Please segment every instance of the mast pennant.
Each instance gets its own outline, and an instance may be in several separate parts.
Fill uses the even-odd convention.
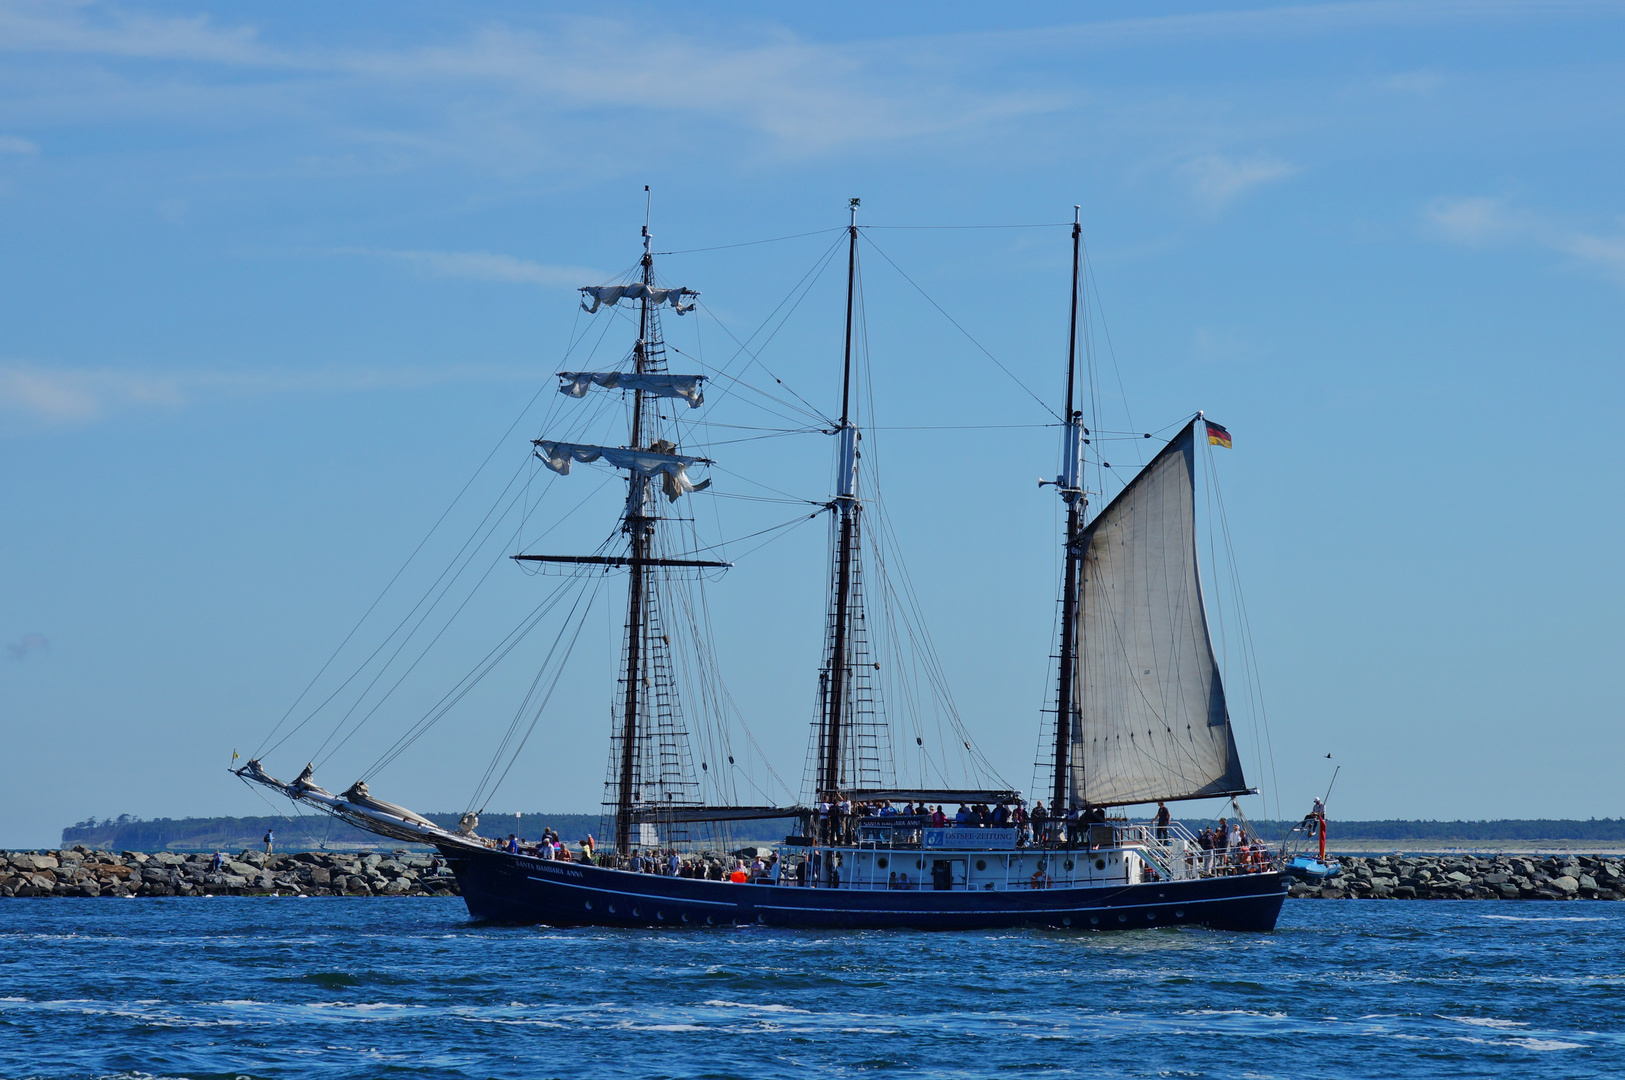
[[[1079,723],[1072,733],[1070,763],[1072,797],[1077,802],[1114,805],[1248,793],[1208,629],[1197,563],[1194,492],[1195,440],[1201,420],[1192,420],[1083,531],[1076,627],[1080,670],[1073,694]]]
[[[703,405],[703,375],[644,374],[620,372],[559,372],[560,384],[559,393],[575,398],[583,398],[591,386],[596,385],[608,389],[637,390],[656,397],[679,398],[687,401],[691,409]]]
[[[646,299],[651,306],[669,303],[679,316],[692,309],[693,303],[683,304],[683,297],[699,297],[699,292],[684,287],[664,288],[652,286],[640,281],[622,285],[581,287],[580,291],[583,295],[582,308],[590,314],[598,311],[601,305],[614,306],[622,299]],[[590,306],[586,303],[589,298],[592,302]]]
[[[710,486],[709,478],[697,484],[691,481],[686,470],[696,464],[712,464],[711,460],[672,453],[673,445],[663,440],[656,440],[648,451],[543,440],[534,440],[535,454],[551,471],[568,476],[573,462],[589,463],[602,459],[615,467],[627,469],[645,477],[660,473],[662,489],[671,502],[684,494],[704,490]]]

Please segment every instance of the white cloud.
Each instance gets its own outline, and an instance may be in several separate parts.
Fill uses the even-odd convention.
[[[1436,230],[1448,239],[1463,243],[1478,244],[1504,239],[1526,228],[1527,222],[1516,217],[1509,210],[1507,200],[1493,197],[1437,198],[1426,208],[1426,216]]]
[[[244,95],[286,99],[292,109],[314,105],[310,90],[330,100],[333,79],[349,80],[359,88],[423,91],[430,109],[451,118],[443,149],[482,139],[503,143],[512,154],[515,134],[537,138],[537,111],[585,118],[593,122],[708,117],[768,136],[784,151],[799,154],[845,145],[988,127],[1011,117],[1053,111],[1071,99],[1051,92],[968,89],[965,69],[982,61],[968,42],[946,37],[831,44],[807,41],[782,30],[745,27],[689,36],[636,20],[552,16],[533,20],[541,29],[489,23],[442,45],[388,49],[272,48],[252,26],[220,28],[206,18],[87,17],[84,12],[44,5],[0,6],[0,51],[71,53],[90,57],[164,59],[263,69],[273,75],[249,90],[234,87],[232,107],[240,112]],[[151,108],[161,109],[187,86],[219,81],[201,71],[151,97]],[[108,108],[129,108],[129,87]]]
[[[199,400],[304,393],[332,393],[412,389],[451,383],[536,380],[536,371],[484,366],[331,369],[311,371],[133,371],[104,368],[66,368],[24,363],[0,363],[0,414],[46,426],[82,425],[134,408],[180,408]]]
[[[1428,94],[1444,85],[1447,79],[1436,71],[1420,70],[1393,74],[1378,80],[1379,87],[1395,92],[1422,95]]]
[[[0,46],[12,52],[52,52],[186,60],[233,64],[264,64],[277,61],[276,54],[258,44],[258,31],[251,27],[217,28],[208,17],[155,18],[105,9],[87,9],[83,6],[25,1],[0,4]]]
[[[39,146],[31,141],[23,138],[14,136],[0,135],[0,153],[6,153],[22,155],[34,155],[39,153]]]
[[[1505,198],[1479,196],[1475,197],[1435,199],[1426,209],[1425,218],[1437,234],[1450,241],[1473,246],[1512,243],[1520,243],[1563,253],[1625,279],[1625,235],[1597,235],[1563,227],[1544,217],[1515,209]]]
[[[1588,263],[1598,265],[1625,280],[1625,236],[1618,235],[1609,237],[1575,234],[1558,240],[1556,247]]]
[[[589,268],[543,264],[499,253],[477,252],[393,251],[387,250],[347,249],[362,254],[371,254],[403,261],[431,275],[501,282],[532,284],[547,287],[573,288],[605,281],[609,275]]]
[[[1194,191],[1198,198],[1213,207],[1226,205],[1255,187],[1284,179],[1297,173],[1299,169],[1291,163],[1274,157],[1259,157],[1237,160],[1215,155],[1209,155],[1190,160],[1183,168],[1192,179]]]

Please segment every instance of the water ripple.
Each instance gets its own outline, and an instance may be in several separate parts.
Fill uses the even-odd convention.
[[[798,933],[759,928],[656,932],[491,927],[470,922],[458,900],[321,900],[299,905],[242,897],[211,902],[63,900],[0,903],[0,1076],[37,1078],[374,1077],[753,1077],[882,1073],[951,1077],[1473,1077],[1495,1074],[1586,1078],[1625,1075],[1625,983],[1611,908],[1512,902],[1290,903],[1276,935],[1239,935],[1176,928],[1125,935],[1055,933]]]

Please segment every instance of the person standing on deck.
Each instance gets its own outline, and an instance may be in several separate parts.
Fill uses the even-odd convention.
[[[1155,816],[1156,834],[1159,842],[1166,842],[1171,817],[1170,813],[1164,802],[1159,801],[1157,812]]]

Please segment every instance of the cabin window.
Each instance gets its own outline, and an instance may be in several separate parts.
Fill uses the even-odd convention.
[[[876,864],[878,868],[883,869],[887,868],[889,864],[889,861],[887,857],[882,856],[876,859]]]
[[[1066,860],[1063,865],[1066,871],[1072,871],[1074,867],[1074,864],[1072,860]]]
[[[978,859],[975,864],[978,871],[985,871],[987,867],[986,860]]]
[[[1101,859],[1096,860],[1096,870],[1104,870],[1106,866],[1105,860]]]

